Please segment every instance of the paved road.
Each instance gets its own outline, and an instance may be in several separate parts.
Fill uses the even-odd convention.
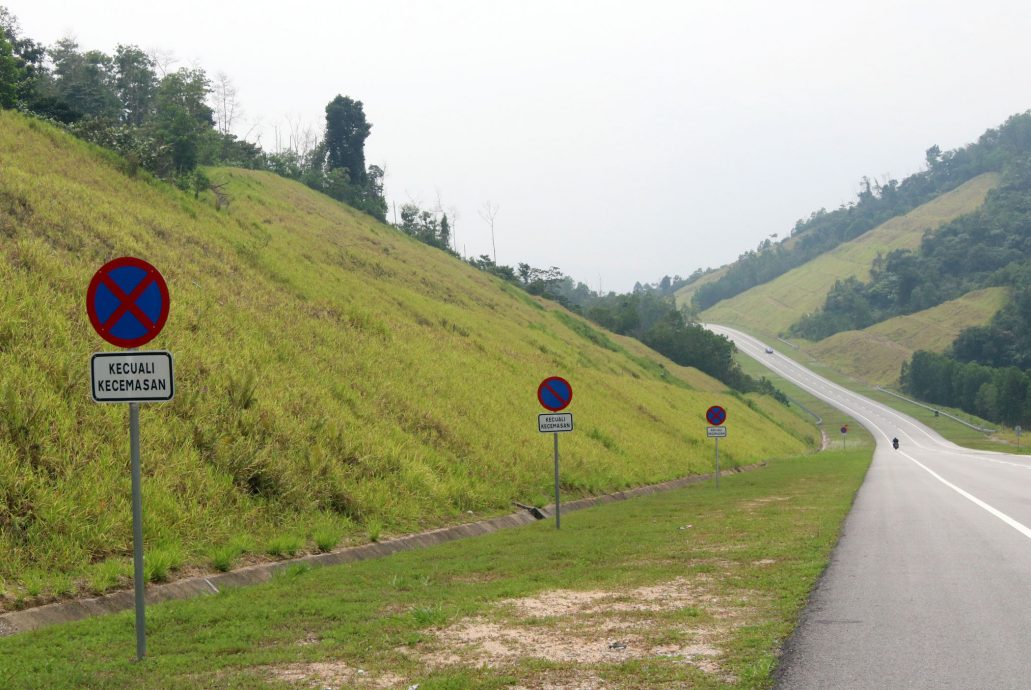
[[[1031,518],[1031,458],[960,448],[911,418],[822,378],[778,353],[766,354],[763,342],[719,325],[710,329],[728,336],[742,350],[785,378],[859,420],[878,441],[873,463],[859,492],[829,566],[812,595],[798,630],[788,642],[777,679],[780,688],[1031,688]],[[889,440],[897,435],[901,450],[893,450]]]

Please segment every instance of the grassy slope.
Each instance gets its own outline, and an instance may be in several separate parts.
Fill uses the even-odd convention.
[[[806,347],[808,353],[850,377],[881,385],[893,384],[897,382],[902,364],[918,349],[940,352],[947,348],[964,328],[986,324],[1005,303],[1009,292],[1004,288],[988,288],[969,293],[960,298],[914,314],[893,318],[860,331],[851,331],[839,333]]]
[[[127,178],[115,158],[11,112],[0,112],[0,548],[0,608],[42,596],[125,584],[130,540],[127,413],[123,405],[96,405],[88,399],[87,363],[90,352],[108,349],[85,319],[84,292],[91,274],[108,259],[127,254],[145,258],[162,270],[170,287],[173,309],[164,333],[147,348],[172,350],[176,358],[177,398],[170,404],[145,406],[141,415],[145,526],[149,564],[204,563],[211,548],[232,541],[245,551],[262,552],[271,538],[290,535],[302,546],[318,531],[356,542],[367,533],[405,531],[461,520],[464,514],[507,511],[510,499],[547,500],[550,478],[550,440],[535,432],[535,385],[546,375],[560,373],[572,380],[577,431],[562,438],[563,482],[569,494],[597,492],[710,470],[712,459],[701,416],[708,404],[724,403],[741,432],[720,447],[727,465],[800,452],[813,441],[808,422],[765,398],[735,398],[713,379],[666,361],[633,341],[602,333],[552,304],[543,303],[304,187],[269,174],[234,170],[208,171],[234,197],[228,213],[164,185]]]
[[[820,308],[834,282],[852,276],[865,280],[876,257],[896,249],[917,247],[925,231],[934,230],[942,224],[973,210],[982,204],[987,194],[1000,181],[996,173],[986,173],[904,215],[892,219],[862,235],[773,280],[715,305],[701,314],[702,321],[746,327],[767,334],[781,333],[802,316]]]

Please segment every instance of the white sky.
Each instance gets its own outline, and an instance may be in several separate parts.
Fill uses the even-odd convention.
[[[612,2],[448,0],[297,2],[183,0],[157,5],[134,1],[1,0],[20,20],[23,33],[48,45],[70,33],[84,48],[112,52],[118,42],[173,51],[184,65],[231,75],[245,110],[241,133],[257,123],[265,148],[273,146],[272,126],[300,119],[322,130],[325,104],[339,93],[362,100],[373,129],[366,147],[367,162],[386,166],[388,197],[399,204],[407,200],[457,209],[457,244],[468,254],[490,253],[490,233],[477,212],[488,199],[500,205],[496,226],[498,263],[554,266],[597,289],[616,290],[732,260],[771,233],[788,234],[796,219],[853,199],[860,176],[901,178],[923,167],[923,152],[934,143],[947,150],[968,143],[1012,114],[1031,108],[1031,3],[1018,0],[894,0]]]

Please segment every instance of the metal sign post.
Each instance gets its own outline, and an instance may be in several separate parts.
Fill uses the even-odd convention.
[[[1018,451],[1020,447],[1020,439],[1022,432],[1022,427],[1019,425],[1015,425],[1014,429],[1016,437],[1016,442]]]
[[[556,529],[560,529],[560,483],[559,460],[559,446],[558,433],[573,431],[573,420],[571,412],[563,414],[542,414],[538,415],[539,433],[553,432],[554,441],[554,480],[555,502],[555,523]],[[572,398],[572,388],[568,381],[558,376],[553,376],[541,381],[537,393],[538,400],[543,407],[552,412],[559,412],[568,406]]]
[[[719,441],[719,437],[715,437],[715,485],[718,490],[720,486],[720,475],[719,454],[718,447]]]
[[[560,506],[559,462],[559,439],[558,432],[553,432],[554,442],[554,480],[555,502],[555,523],[556,529],[560,529],[560,517],[561,513]]]
[[[129,406],[132,500],[133,542],[134,554],[134,585],[136,642],[137,660],[142,660],[146,654],[143,543],[143,526],[142,505],[139,416],[139,403],[133,401]]]
[[[848,431],[848,425],[844,424],[840,429],[841,436],[843,447],[844,451],[846,447],[846,438]]]
[[[88,287],[86,305],[90,322],[101,337],[114,345],[131,349],[126,353],[94,353],[90,361],[91,397],[98,403],[129,403],[129,419],[133,532],[136,659],[141,661],[146,655],[142,493],[140,447],[139,403],[172,400],[174,387],[172,355],[167,352],[136,352],[136,348],[150,341],[160,333],[169,314],[169,296],[167,286],[161,274],[150,263],[131,257],[123,257],[109,262],[97,270]]]

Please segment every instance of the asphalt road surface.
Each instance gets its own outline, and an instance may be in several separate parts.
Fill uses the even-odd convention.
[[[776,352],[767,353],[765,344],[743,333],[713,324],[709,329],[728,336],[740,349],[780,375],[859,420],[877,441],[873,462],[843,528],[843,534],[795,632],[786,645],[777,678],[779,688],[1031,688],[1031,458],[961,448],[911,418],[824,379]],[[897,435],[901,449],[893,450],[889,440]]]

